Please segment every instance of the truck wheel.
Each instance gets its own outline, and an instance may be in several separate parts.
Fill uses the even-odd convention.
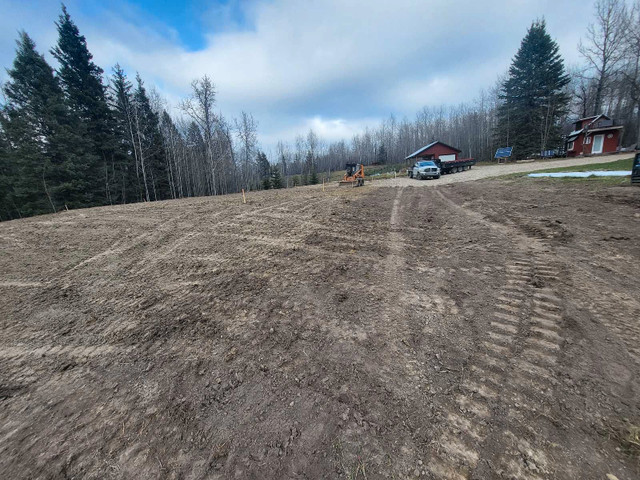
[[[434,177],[436,178],[434,179],[439,179],[440,177],[440,175],[438,175]]]

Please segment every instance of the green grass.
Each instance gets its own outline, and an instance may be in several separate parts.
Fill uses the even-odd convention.
[[[545,173],[568,172],[572,172],[595,171],[599,170],[604,171],[611,171],[622,170],[631,171],[633,164],[633,157],[630,158],[594,164],[569,167],[562,167],[547,169],[543,171],[542,170],[534,172],[526,172],[529,173]]]
[[[620,170],[631,171],[633,163],[633,157],[594,164],[574,166],[572,167],[559,167],[540,170],[534,170],[516,173],[507,174],[496,178],[507,179],[525,178],[530,181],[551,181],[572,183],[573,182],[589,182],[615,185],[629,182],[628,177],[596,177],[578,178],[562,177],[560,178],[546,177],[531,178],[526,176],[531,173],[545,173],[568,172],[597,171],[595,170],[612,171]]]

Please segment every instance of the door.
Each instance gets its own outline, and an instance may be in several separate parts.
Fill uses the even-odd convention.
[[[447,154],[445,155],[440,155],[439,158],[442,161],[454,161],[456,156],[455,154]]]
[[[593,139],[593,144],[591,153],[594,154],[598,154],[602,153],[603,150],[604,136],[603,134],[599,135],[595,135]]]

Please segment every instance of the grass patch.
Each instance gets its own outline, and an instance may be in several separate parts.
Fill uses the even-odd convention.
[[[587,165],[583,165],[571,167],[562,167],[547,169],[543,171],[527,172],[528,173],[545,173],[568,172],[579,172],[600,170],[603,171],[611,171],[622,170],[631,171],[633,164],[633,157],[626,159],[621,159],[614,161],[600,163]]]
[[[507,174],[496,178],[507,179],[525,178],[529,181],[547,181],[572,183],[579,182],[593,182],[593,183],[614,185],[630,183],[628,177],[593,177],[579,178],[563,177],[559,178],[547,177],[529,178],[527,174],[534,173],[578,172],[589,171],[615,171],[620,170],[631,171],[633,164],[633,157],[625,159],[613,160],[612,161],[586,165],[581,165],[570,167],[560,167],[545,169],[534,170],[523,172]]]

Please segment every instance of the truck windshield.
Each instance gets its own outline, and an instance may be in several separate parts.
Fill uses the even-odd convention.
[[[423,162],[419,162],[418,165],[420,167],[431,166],[435,166],[435,163],[430,161],[421,161]]]

